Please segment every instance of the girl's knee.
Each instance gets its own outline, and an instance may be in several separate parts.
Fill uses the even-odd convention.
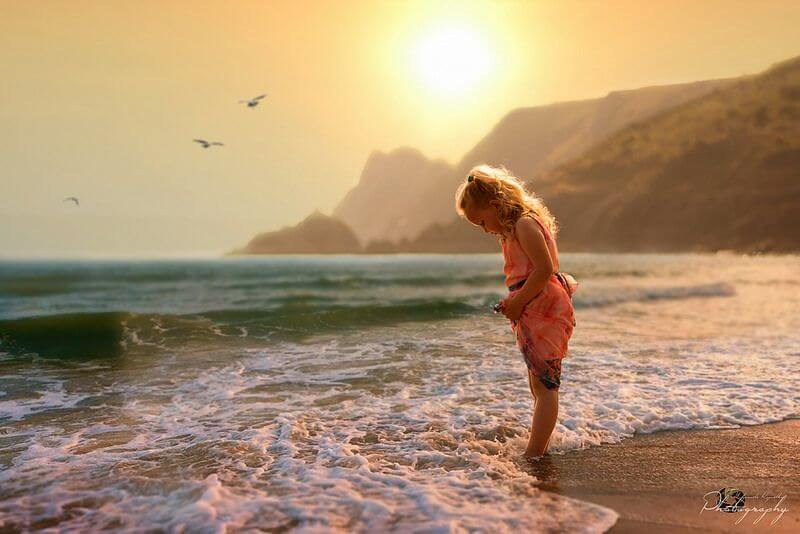
[[[539,378],[534,376],[531,377],[532,389],[535,397],[537,398],[558,397],[559,388],[555,387],[550,383],[546,383]]]

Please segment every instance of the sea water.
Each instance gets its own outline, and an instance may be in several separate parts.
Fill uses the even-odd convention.
[[[522,456],[528,438],[533,404],[523,362],[506,317],[491,313],[491,305],[505,295],[501,255],[298,255],[198,260],[121,261],[0,261],[0,529],[27,529],[221,532],[227,529],[311,532],[352,531],[447,532],[604,531],[617,520],[614,510],[545,492]],[[563,254],[560,265],[582,283],[574,297],[577,324],[563,368],[559,417],[549,449],[556,455],[666,429],[731,428],[800,417],[800,259],[796,256]]]

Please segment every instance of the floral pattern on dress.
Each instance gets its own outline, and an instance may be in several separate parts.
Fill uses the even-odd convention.
[[[561,360],[568,355],[568,342],[572,335],[575,324],[574,308],[571,297],[554,273],[539,294],[526,303],[519,318],[515,321],[511,321],[511,327],[526,365],[541,382],[551,389],[558,389],[561,381]],[[511,285],[530,276],[536,267],[515,238],[510,237],[503,243],[504,267],[507,285]],[[541,227],[548,245],[555,269],[558,270],[558,254],[556,244],[549,231],[537,218],[532,217]],[[509,297],[513,296],[520,288],[509,291]]]

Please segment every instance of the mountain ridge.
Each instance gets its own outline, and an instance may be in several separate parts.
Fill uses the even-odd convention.
[[[469,167],[480,162],[503,164],[534,187],[562,223],[561,250],[622,251],[740,250],[748,252],[797,251],[800,243],[789,235],[800,235],[800,226],[794,213],[800,213],[800,174],[800,56],[776,63],[763,72],[732,78],[613,91],[598,99],[567,101],[509,111],[457,164],[430,159],[414,147],[402,146],[388,152],[371,151],[358,185],[346,194],[332,215],[362,242],[357,252],[497,252],[496,239],[474,229],[454,213],[453,193]],[[703,239],[667,229],[676,222],[663,217],[664,206],[683,217],[675,219],[706,230]],[[529,130],[538,134],[537,144],[505,143],[505,138]],[[767,193],[754,186],[760,180],[773,180]],[[726,215],[732,210],[744,213],[737,222]],[[435,200],[423,205],[416,190]],[[757,226],[761,235],[746,231],[748,224]],[[416,225],[401,208],[418,215]],[[366,240],[358,238],[365,227],[371,229]],[[554,113],[561,116],[557,125],[549,120]],[[702,195],[706,207],[691,199]],[[722,132],[729,134],[722,142],[715,136]],[[700,216],[704,207],[709,209],[709,218]],[[658,201],[659,194],[671,199]],[[708,190],[709,184],[722,189]]]

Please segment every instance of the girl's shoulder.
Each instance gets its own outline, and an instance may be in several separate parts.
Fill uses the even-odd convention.
[[[532,219],[540,228],[546,239],[550,239],[552,237],[546,225],[540,219],[534,212],[521,215],[517,220],[514,225],[514,233],[516,237],[516,232],[520,222],[521,221],[526,218]]]

